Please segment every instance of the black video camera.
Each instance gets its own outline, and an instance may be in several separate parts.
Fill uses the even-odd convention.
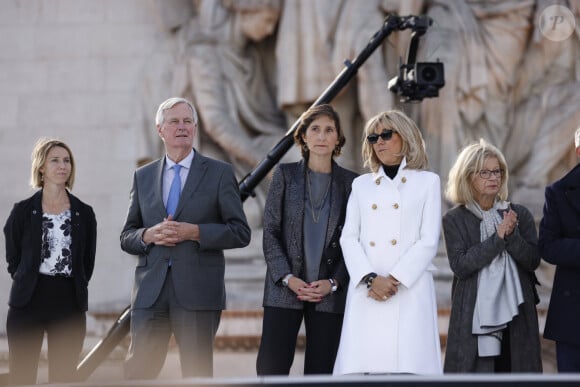
[[[388,87],[390,91],[402,97],[401,102],[417,102],[421,101],[425,98],[437,97],[441,88],[445,85],[444,74],[444,67],[442,62],[420,62],[412,64],[400,64],[400,74],[388,82]]]

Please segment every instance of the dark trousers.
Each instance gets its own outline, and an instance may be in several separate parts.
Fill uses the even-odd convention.
[[[131,314],[131,342],[128,356],[125,366],[125,375],[127,379],[153,379],[157,377],[165,362],[170,338],[173,333],[179,349],[182,377],[213,377],[213,346],[221,315],[221,310],[197,311],[187,310],[180,306],[176,299],[170,269],[167,274],[163,288],[158,298],[151,308],[143,309],[132,309]]]
[[[580,372],[580,346],[573,344],[561,342],[556,342],[556,346],[557,366],[559,373],[576,373]]]
[[[316,312],[313,304],[305,303],[305,309],[299,310],[270,307],[264,307],[264,312],[261,342],[257,359],[257,375],[288,375],[294,359],[297,337],[303,318],[306,332],[306,345],[304,367],[304,374],[332,374],[339,343],[342,326],[343,314]]]
[[[50,383],[75,381],[75,374],[86,331],[86,317],[84,312],[77,307],[74,279],[68,278],[39,275],[37,286],[30,302],[23,308],[9,308],[7,319],[7,334],[9,350],[10,384],[36,384],[39,359],[43,340],[46,332],[47,339],[48,373]]]

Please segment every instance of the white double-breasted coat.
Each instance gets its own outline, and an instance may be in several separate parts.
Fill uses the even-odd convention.
[[[334,370],[335,375],[358,373],[393,373],[442,374],[440,343],[437,322],[437,311],[434,284],[432,274],[435,268],[431,261],[436,255],[440,235],[441,215],[440,178],[432,172],[404,169],[406,164],[404,159],[394,180],[387,177],[382,168],[376,173],[365,174],[354,180],[347,208],[346,218],[340,241],[350,278],[341,339]],[[400,281],[398,293],[386,301],[376,301],[367,296],[368,289],[361,279],[371,271],[386,276],[390,274]]]

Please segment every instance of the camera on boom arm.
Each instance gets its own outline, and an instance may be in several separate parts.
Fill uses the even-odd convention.
[[[439,96],[439,91],[445,84],[443,63],[439,62],[420,62],[412,64],[401,64],[399,75],[391,79],[388,83],[388,87],[390,91],[400,96],[402,102],[417,102],[421,101],[425,98],[431,98]]]
[[[401,62],[399,68],[399,74],[388,82],[388,87],[390,91],[400,96],[402,102],[419,102],[426,98],[431,98],[439,96],[439,91],[445,84],[443,63],[439,62],[416,62],[419,38],[426,33],[427,29],[432,23],[432,19],[426,16],[399,17],[400,23],[399,29],[412,29],[411,39],[409,45],[408,55],[406,64]]]

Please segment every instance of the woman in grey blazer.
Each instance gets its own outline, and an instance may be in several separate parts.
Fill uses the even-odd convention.
[[[537,314],[534,271],[540,262],[536,228],[532,215],[525,207],[508,202],[508,168],[504,157],[498,149],[483,140],[465,147],[450,170],[446,194],[448,199],[457,204],[443,216],[443,229],[450,266],[454,274],[452,286],[452,303],[444,368],[444,372],[483,372],[487,373],[512,372],[541,372],[542,368]]]
[[[293,361],[298,332],[304,318],[306,332],[306,345],[304,374],[331,374],[340,338],[348,278],[339,242],[347,201],[356,173],[342,168],[332,158],[339,155],[345,142],[338,115],[330,105],[320,105],[309,109],[303,116],[294,136],[295,141],[301,148],[303,160],[295,163],[282,164],[275,170],[265,206],[263,246],[267,267],[263,304],[264,312],[261,342],[257,359],[257,375],[288,375]]]

